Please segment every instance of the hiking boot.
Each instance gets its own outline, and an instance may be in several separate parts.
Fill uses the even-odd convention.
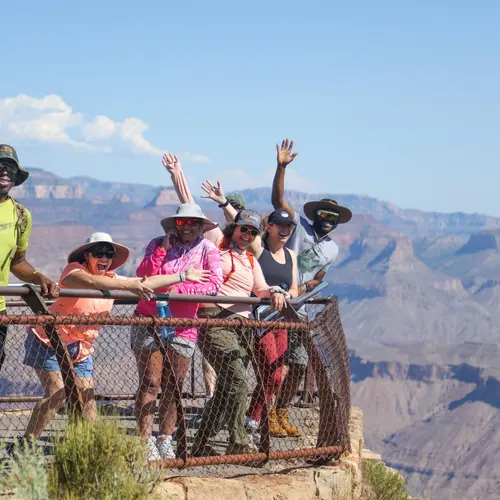
[[[160,455],[161,459],[175,459],[176,455],[174,449],[173,450],[172,437],[165,435],[159,435],[156,440],[156,447]]]
[[[270,436],[279,438],[288,437],[288,433],[281,425],[277,415],[276,409],[272,407],[269,411],[268,417],[269,423]]]
[[[287,433],[288,437],[297,437],[301,436],[302,432],[296,427],[292,425],[289,421],[289,414],[288,409],[284,408],[280,408],[276,410],[277,418],[279,424],[282,429]]]
[[[147,459],[148,461],[152,461],[161,460],[162,458],[158,449],[156,445],[156,441],[154,438],[150,437],[147,441],[146,445],[147,453]]]
[[[251,454],[258,453],[258,447],[253,443],[244,444],[230,443],[227,448],[225,455],[232,455]]]

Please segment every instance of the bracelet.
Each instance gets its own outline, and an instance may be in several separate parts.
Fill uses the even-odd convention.
[[[185,282],[186,280],[186,273],[184,272],[180,273],[179,272],[179,276],[180,282]]]
[[[305,283],[306,289],[307,292],[311,292],[312,290],[312,288],[309,281]]]
[[[40,272],[39,272],[36,270],[34,270],[32,274],[31,281],[32,284],[35,276],[40,276]]]
[[[227,199],[226,202],[222,204],[219,204],[218,207],[220,208],[224,208],[228,206],[229,205],[229,201]]]

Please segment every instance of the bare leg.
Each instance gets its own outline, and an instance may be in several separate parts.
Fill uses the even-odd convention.
[[[150,439],[153,430],[154,418],[156,408],[156,401],[160,385],[163,362],[163,357],[160,351],[154,351],[146,349],[140,349],[134,348],[133,350],[137,363],[139,378],[139,387],[136,402],[136,411],[140,435],[143,440]]]
[[[204,356],[202,359],[202,365],[204,381],[205,388],[207,397],[213,397],[215,391],[216,377],[216,373],[214,369],[211,364],[207,361]]]
[[[83,416],[84,420],[89,421],[93,421],[97,419],[97,411],[96,404],[94,396],[94,383],[93,378],[84,378],[76,377],[76,381],[77,385],[80,390],[82,396],[83,404]]]
[[[288,366],[288,372],[282,385],[280,393],[277,399],[276,408],[288,408],[297,394],[298,391],[306,370],[306,366],[295,363],[293,363]]]
[[[161,434],[172,435],[177,421],[177,409],[173,395],[174,387],[174,383],[172,379],[169,380],[169,374],[165,367],[162,376],[162,394],[159,409],[159,430]],[[167,352],[174,376],[178,382],[178,387],[182,390],[184,380],[190,366],[191,358],[186,358],[179,355],[172,349],[168,347]]]
[[[34,438],[39,438],[44,429],[53,418],[65,401],[65,394],[63,381],[60,371],[55,371],[35,370],[44,389],[44,397],[36,404],[29,421],[25,433],[25,437]]]

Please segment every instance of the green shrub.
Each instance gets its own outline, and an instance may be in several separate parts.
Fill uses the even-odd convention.
[[[68,499],[136,499],[150,498],[151,491],[158,478],[154,478],[146,465],[146,450],[136,437],[128,436],[125,430],[121,430],[115,425],[102,420],[88,423],[79,421],[70,424],[64,434],[64,439],[54,441],[54,462],[49,474],[49,491],[51,498]]]
[[[45,458],[41,449],[37,447],[30,447],[26,446],[15,451],[15,459],[11,458],[2,464],[2,481],[3,489],[7,491],[16,498],[20,498],[24,500],[48,500],[48,476],[45,462]]]
[[[362,463],[362,500],[408,500],[409,496],[406,490],[405,482],[402,476],[398,473],[388,468],[384,463],[372,460],[364,460]]]

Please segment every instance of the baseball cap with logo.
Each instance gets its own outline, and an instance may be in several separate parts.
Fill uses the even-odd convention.
[[[289,212],[283,209],[277,209],[271,213],[268,218],[268,223],[271,224],[275,224],[282,225],[292,223],[294,223],[293,218]]]
[[[243,210],[239,212],[236,216],[234,223],[239,226],[249,226],[253,227],[258,230],[260,230],[261,219],[260,215],[256,212],[252,210]]]
[[[9,160],[17,165],[18,169],[16,180],[14,185],[17,186],[25,182],[29,176],[29,172],[20,164],[16,151],[10,145],[4,144],[0,144],[0,164],[4,160]]]

